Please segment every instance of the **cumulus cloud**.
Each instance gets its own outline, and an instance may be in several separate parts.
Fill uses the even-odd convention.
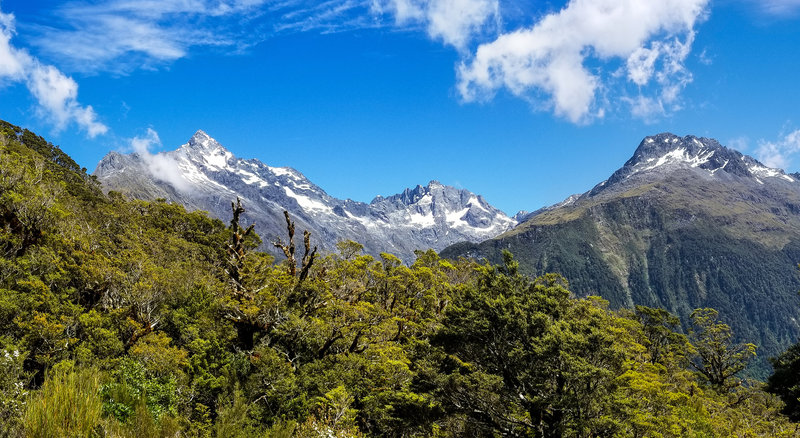
[[[152,154],[151,150],[161,146],[161,141],[156,131],[151,128],[148,128],[146,135],[141,137],[135,137],[130,140],[130,145],[134,152],[136,152],[145,164],[149,173],[155,178],[168,183],[178,190],[185,192],[191,190],[191,185],[182,175],[177,162],[168,155],[161,153]]]
[[[629,103],[635,116],[646,117],[662,113],[668,109],[677,109],[680,92],[692,79],[684,64],[694,39],[694,27],[703,16],[709,0],[666,0],[647,2],[636,0],[571,0],[564,9],[545,16],[531,27],[502,34],[494,41],[480,45],[474,55],[460,65],[458,89],[465,102],[490,99],[499,89],[506,89],[515,95],[537,102],[543,98],[555,114],[574,122],[585,122],[604,115],[605,103],[598,99],[598,94],[611,88],[610,83],[621,77],[637,91],[630,96],[621,95],[621,101]],[[649,88],[655,88],[650,94],[646,94]],[[614,69],[615,62],[623,65]],[[619,93],[619,89],[615,88],[610,92]]]
[[[793,159],[800,151],[800,128],[784,135],[776,141],[769,141],[761,140],[755,154],[759,161],[770,167],[785,169],[790,165]]]
[[[59,130],[65,128],[70,123],[75,123],[87,132],[90,138],[108,132],[107,126],[97,120],[97,116],[92,107],[82,105],[77,101],[78,91],[78,86],[76,82],[53,66],[44,64],[24,50],[15,48],[10,42],[15,32],[14,16],[0,11],[0,83],[24,83],[38,102],[38,109],[44,117],[50,119]]]
[[[87,131],[88,135],[92,137],[106,133],[108,129],[105,125],[97,121],[97,116],[91,106],[81,106],[77,101],[78,85],[73,79],[66,76],[53,66],[43,65],[34,60],[27,83],[30,91],[38,101],[42,111],[53,119],[58,129],[62,129],[72,120]]]

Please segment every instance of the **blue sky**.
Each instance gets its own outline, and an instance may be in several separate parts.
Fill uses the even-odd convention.
[[[377,195],[389,195],[433,179],[474,191],[508,213],[539,208],[592,188],[624,163],[644,136],[666,131],[712,137],[786,171],[800,171],[800,0],[585,0],[559,1],[449,0],[175,0],[98,0],[62,1],[0,0],[0,117],[44,135],[91,170],[108,150],[129,151],[153,130],[160,140],[150,143],[151,152],[176,148],[201,128],[241,158],[257,158],[272,166],[293,166],[333,196],[367,202]]]

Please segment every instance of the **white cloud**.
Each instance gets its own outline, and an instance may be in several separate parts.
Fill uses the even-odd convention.
[[[66,76],[53,66],[43,65],[34,60],[27,79],[28,87],[31,92],[38,101],[42,110],[54,120],[58,129],[62,129],[71,121],[75,122],[86,130],[91,138],[107,132],[107,127],[98,121],[95,113],[91,106],[82,106],[77,102],[78,86],[74,80]]]
[[[326,33],[368,28],[393,27],[404,29],[424,28],[430,37],[463,51],[477,36],[500,27],[499,0],[282,0],[105,0],[86,2],[72,0],[54,9],[45,24],[31,25],[32,43],[46,55],[77,71],[112,71],[123,74],[139,68],[156,68],[187,56],[192,49],[215,47],[241,51],[278,33],[316,31]]]
[[[634,117],[650,122],[654,121],[665,114],[666,110],[663,103],[660,99],[650,97],[642,95],[640,95],[633,97],[623,97],[622,100],[629,104],[631,113]]]
[[[151,0],[113,0],[99,3],[69,2],[54,11],[60,27],[38,26],[39,36],[32,41],[47,55],[68,64],[75,70],[87,71],[108,70],[123,72],[138,68],[149,68],[185,57],[192,46],[238,46],[247,44],[246,38],[237,38],[236,31],[224,17],[236,17],[235,23],[247,21],[250,14],[257,16],[258,9],[266,0],[213,1],[205,0],[177,0],[173,1]]]
[[[458,90],[465,101],[488,100],[500,89],[505,88],[515,95],[536,101],[543,95],[555,114],[575,122],[586,122],[603,115],[605,108],[597,99],[598,93],[609,87],[618,74],[604,74],[602,67],[589,69],[586,64],[612,66],[614,61],[623,61],[626,80],[643,94],[643,87],[657,86],[654,96],[629,96],[621,101],[629,102],[635,115],[652,115],[656,109],[669,106],[677,109],[680,91],[691,81],[691,75],[683,64],[690,51],[694,36],[694,26],[703,16],[708,0],[665,0],[644,2],[639,0],[571,0],[563,10],[545,16],[532,27],[502,34],[495,41],[480,45],[472,58],[460,64]],[[618,88],[625,90],[624,84]]]
[[[52,121],[59,130],[63,128],[72,121],[85,130],[91,138],[107,132],[108,128],[97,120],[97,116],[91,106],[83,106],[77,101],[78,85],[73,79],[66,76],[53,66],[43,64],[24,50],[18,49],[11,45],[11,40],[15,32],[14,21],[14,16],[0,11],[0,81],[15,83],[23,82],[38,102],[41,114]]]
[[[794,15],[800,12],[800,0],[753,0],[753,3],[757,5],[764,12],[771,15],[778,16]]]
[[[28,57],[23,53],[15,49],[9,44],[14,32],[14,19],[13,15],[5,14],[0,11],[0,79],[13,80],[18,80],[23,77],[24,69],[23,65],[29,62]]]
[[[274,21],[272,25],[273,32],[300,32],[315,31],[323,33],[333,33],[357,29],[380,28],[386,25],[380,17],[372,14],[372,10],[378,7],[369,0],[329,0],[321,2],[315,2],[307,0],[287,0],[281,3],[270,5],[267,12],[270,19]]]
[[[33,43],[49,56],[69,63],[73,69],[89,71],[112,70],[122,73],[142,67],[151,68],[185,57],[192,48],[214,46],[241,49],[258,43],[275,33],[318,31],[322,33],[393,26],[405,29],[423,27],[431,38],[463,50],[474,37],[499,26],[499,0],[327,0],[323,1],[301,0],[270,1],[266,0],[185,0],[167,1],[145,0],[107,0],[93,3],[70,1],[53,11],[57,25],[38,26],[38,36]]]
[[[776,141],[769,141],[761,140],[755,154],[759,161],[770,167],[785,169],[791,164],[793,159],[800,151],[800,128],[787,134]]]
[[[163,153],[152,154],[150,150],[162,145],[160,139],[156,131],[149,127],[144,137],[135,137],[130,140],[130,145],[134,152],[138,154],[147,167],[147,169],[154,178],[168,183],[178,190],[185,192],[191,190],[191,185],[182,175],[177,162],[169,156]]]
[[[425,31],[430,38],[457,49],[463,60],[457,68],[459,93],[465,102],[491,99],[502,88],[538,107],[577,123],[589,122],[622,105],[636,117],[650,121],[681,108],[681,92],[693,79],[684,63],[691,51],[696,23],[701,20],[709,0],[570,0],[562,10],[541,17],[532,26],[502,33],[501,0],[214,0],[99,0],[92,2],[72,0],[55,9],[45,25],[30,26],[37,35],[33,40],[42,53],[77,71],[126,73],[139,68],[156,68],[187,56],[193,49],[215,47],[241,51],[279,32],[334,32],[356,29],[388,27]],[[73,119],[93,120],[92,108],[82,112],[69,106],[49,105],[52,114],[70,113]],[[0,64],[0,71],[16,69],[12,64]],[[70,89],[65,82],[62,95],[70,97]]]
[[[158,61],[171,61],[185,56],[186,52],[179,36],[165,31],[150,23],[125,17],[107,15],[103,16],[85,16],[80,21],[82,28],[87,31],[52,31],[36,42],[49,54],[59,59],[69,59],[73,65],[83,70],[91,70],[131,52],[143,54],[148,58]]]
[[[728,139],[727,146],[740,152],[744,152],[748,150],[750,145],[750,141],[748,137],[744,136],[739,136],[741,137],[736,137],[729,140]]]
[[[390,0],[386,1],[376,1],[373,6],[374,10],[380,13],[382,13],[388,10],[395,15],[396,20],[399,24],[403,24],[411,20],[422,20],[424,17],[423,3],[412,0]]]
[[[473,35],[479,33],[484,26],[499,18],[498,14],[499,6],[497,0],[440,0],[432,2],[429,9],[429,22],[428,31],[430,35],[456,47],[461,48],[465,46]]]
[[[465,49],[467,45],[474,37],[483,33],[488,28],[498,28],[499,20],[499,0],[376,0],[373,4],[373,11],[380,14],[388,12],[393,14],[399,26],[418,23],[425,27],[430,37],[443,42],[459,49]]]
[[[631,81],[640,86],[646,85],[653,75],[655,68],[655,63],[660,55],[659,45],[655,44],[653,48],[639,47],[628,57],[627,62],[628,77]]]

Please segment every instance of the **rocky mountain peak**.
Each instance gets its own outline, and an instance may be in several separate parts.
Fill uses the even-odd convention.
[[[793,183],[795,179],[785,174],[783,170],[770,168],[751,157],[724,146],[714,139],[689,135],[682,137],[669,133],[662,133],[644,138],[630,159],[606,181],[600,184],[592,190],[591,195],[614,186],[635,176],[645,178],[649,175],[658,175],[680,169],[695,169],[713,177],[720,177],[724,175],[751,178],[755,183],[763,184],[763,178],[779,178]]]
[[[423,200],[427,196],[429,197],[428,201],[430,201],[440,193],[449,189],[455,190],[454,188],[442,185],[439,181],[431,180],[426,186],[418,185],[413,188],[407,188],[401,193],[387,197],[384,197],[380,195],[377,196],[369,203],[373,205],[384,202],[397,203],[408,206],[416,204]]]
[[[406,188],[400,196],[400,200],[406,205],[414,204],[418,202],[426,195],[430,193],[429,188],[418,185],[412,189]]]
[[[95,173],[110,173],[125,168],[131,159],[129,156],[123,155],[115,151],[111,151],[99,162]]]
[[[213,138],[208,135],[204,130],[198,129],[188,142],[191,144],[204,144],[210,142],[217,142]]]
[[[713,170],[725,167],[727,171],[745,176],[746,166],[737,165],[744,160],[741,153],[721,145],[717,140],[689,135],[684,137],[680,137],[670,133],[663,133],[653,136],[649,136],[642,140],[631,159],[626,162],[623,168],[629,168],[636,171],[649,170],[665,165],[671,166],[678,165],[693,167],[698,167],[708,170]],[[730,165],[730,170],[726,167]]]
[[[196,154],[212,154],[220,152],[229,152],[221,144],[202,130],[198,130],[181,149]]]
[[[306,178],[301,172],[289,167],[271,167],[255,159],[239,159],[200,129],[186,143],[176,150],[152,156],[109,154],[95,172],[107,190],[118,190],[130,196],[145,199],[163,198],[180,203],[192,209],[202,209],[221,219],[230,218],[230,200],[239,197],[247,210],[245,216],[256,225],[257,232],[267,241],[284,234],[286,225],[282,213],[285,208],[297,223],[298,230],[310,230],[321,250],[334,251],[339,240],[355,240],[364,245],[367,253],[375,255],[388,251],[408,261],[414,259],[414,250],[431,248],[438,250],[458,241],[479,241],[511,229],[517,222],[489,204],[481,197],[466,190],[443,185],[437,181],[407,189],[400,193],[386,197],[376,197],[370,204],[333,198]]]
[[[219,170],[227,167],[229,162],[237,158],[216,140],[203,131],[199,129],[189,140],[186,144],[182,145],[179,149],[171,154],[175,154],[179,160],[182,158],[202,165],[210,170]]]
[[[688,156],[697,156],[710,151],[716,151],[722,147],[716,140],[702,137],[697,137],[690,135],[684,137],[680,137],[671,133],[661,133],[659,134],[645,137],[641,142],[635,151],[633,156],[626,165],[632,161],[646,161],[652,158],[660,158],[668,154],[677,150],[684,150]]]

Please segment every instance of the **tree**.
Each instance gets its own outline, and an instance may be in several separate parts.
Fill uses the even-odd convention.
[[[226,308],[226,318],[232,321],[236,327],[239,347],[246,351],[252,350],[254,346],[254,337],[257,332],[269,331],[270,327],[260,316],[261,310],[256,299],[257,292],[248,287],[248,280],[252,280],[248,274],[248,262],[249,251],[253,247],[247,245],[248,237],[255,236],[253,224],[244,229],[240,224],[240,217],[245,211],[238,196],[235,203],[231,202],[232,216],[230,223],[230,240],[226,247],[226,251],[228,256],[226,273],[233,286],[232,301]]]
[[[643,333],[645,338],[643,343],[646,347],[649,354],[649,363],[664,363],[666,355],[685,355],[687,347],[687,341],[686,336],[676,332],[680,326],[680,322],[679,318],[662,309],[653,308],[637,305],[634,310],[636,319],[642,325]]]
[[[288,268],[289,272],[292,277],[296,276],[297,262],[295,256],[295,246],[294,242],[295,224],[290,218],[288,211],[283,211],[287,225],[288,237],[288,243],[284,244],[280,239],[273,243],[274,246],[282,250],[287,259]],[[308,230],[304,230],[304,244],[305,252],[301,262],[301,267],[298,282],[302,282],[307,277],[315,259],[317,251],[316,245],[311,251],[310,238],[311,234]]]
[[[241,204],[240,198],[237,197],[235,204],[231,202],[232,214],[232,218],[230,224],[231,237],[227,246],[228,262],[228,268],[226,271],[234,285],[236,297],[241,296],[244,292],[242,273],[248,249],[245,243],[245,239],[253,232],[254,223],[246,228],[242,228],[239,223],[241,214],[246,211]]]
[[[691,365],[707,379],[710,384],[718,389],[727,390],[738,383],[734,378],[736,374],[745,369],[748,363],[756,354],[756,346],[751,343],[742,343],[738,344],[733,341],[733,333],[729,326],[717,320],[718,312],[710,308],[695,309],[690,316],[693,327],[692,333],[696,355]]]
[[[609,393],[615,389],[615,376],[623,370],[625,352],[620,343],[627,338],[620,329],[610,329],[617,323],[599,299],[573,300],[563,277],[551,274],[532,280],[518,273],[516,263],[509,253],[504,253],[504,265],[497,267],[484,266],[477,285],[454,297],[439,333],[432,341],[447,353],[442,360],[442,378],[439,393],[448,409],[466,417],[468,434],[525,436],[607,435],[613,432],[614,424],[608,421]]]
[[[774,369],[774,373],[768,378],[767,385],[768,391],[779,396],[785,404],[783,411],[791,420],[796,422],[800,421],[800,343],[792,346],[777,357],[770,359]]]

